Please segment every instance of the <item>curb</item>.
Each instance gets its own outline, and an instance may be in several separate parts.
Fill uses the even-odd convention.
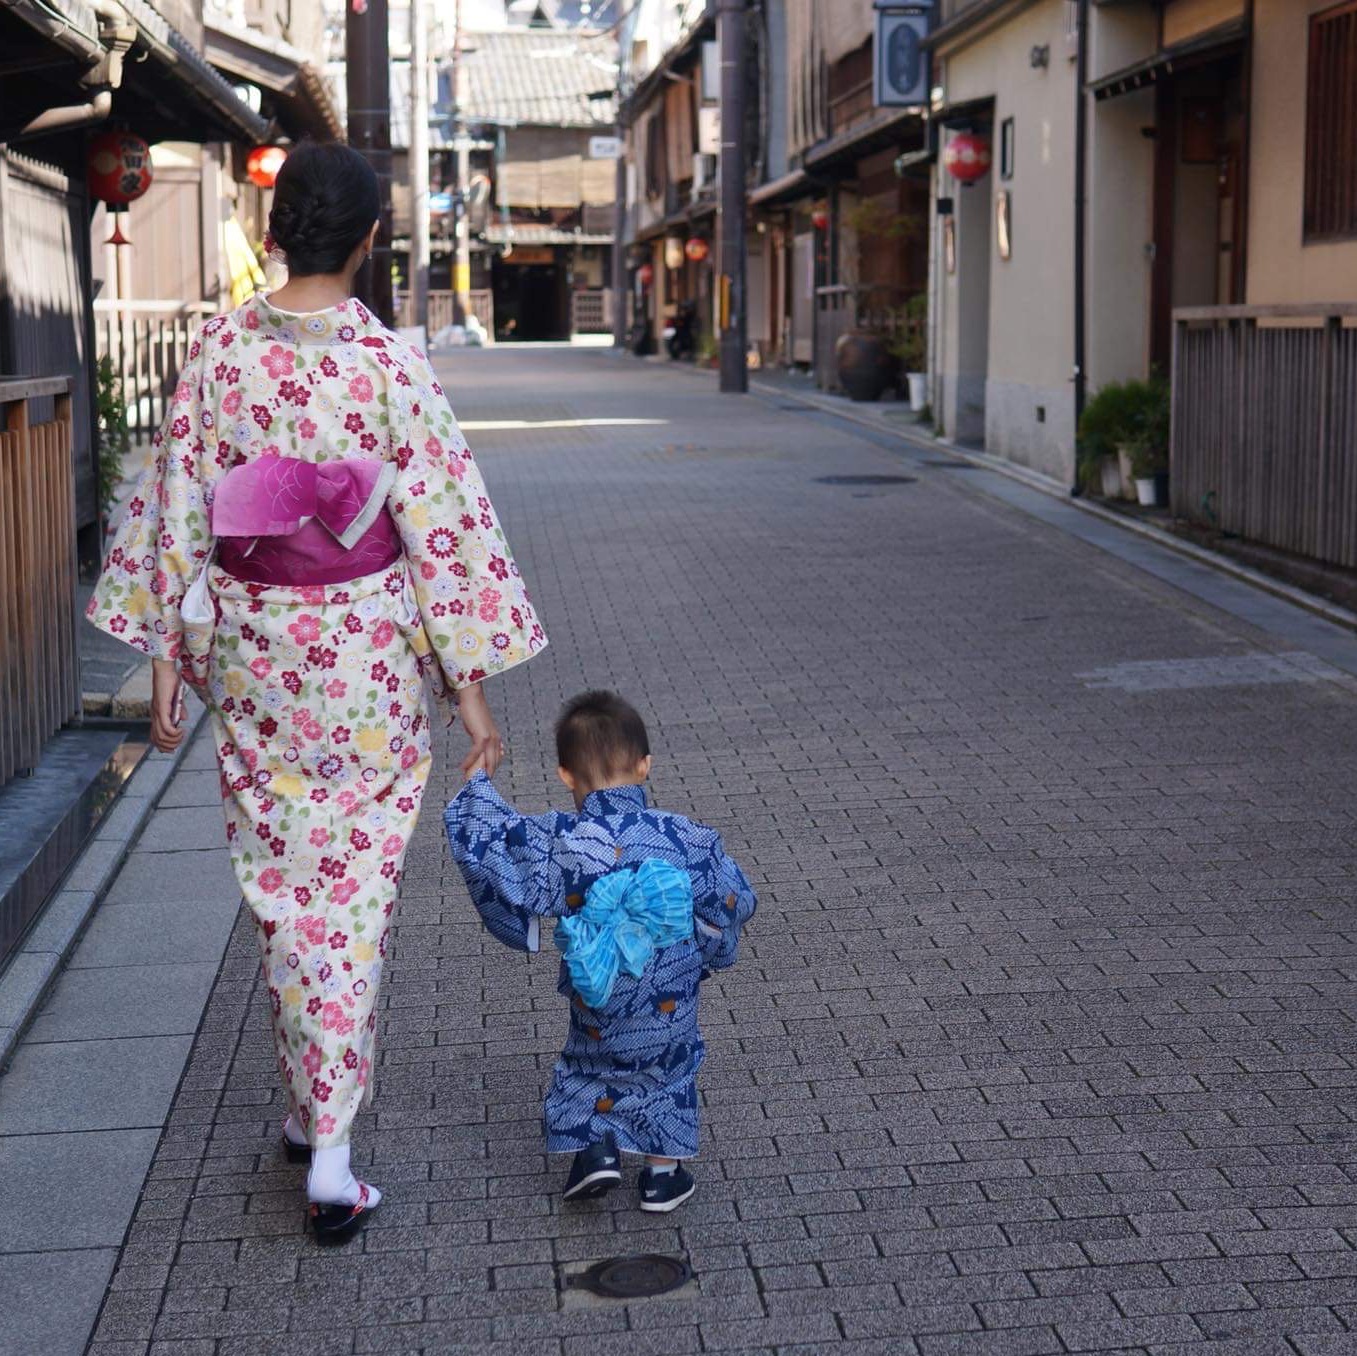
[[[172,777],[178,771],[207,716],[206,709],[192,692],[185,694],[189,710],[184,741],[174,755],[150,751],[126,783],[54,891],[0,977],[0,1074],[6,1069],[27,1030],[144,829]]]

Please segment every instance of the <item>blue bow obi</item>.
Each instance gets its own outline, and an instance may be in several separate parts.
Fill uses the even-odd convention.
[[[585,903],[578,911],[558,920],[553,936],[576,991],[590,1008],[607,1003],[621,970],[638,979],[658,949],[692,937],[694,901],[689,874],[661,859],[648,859],[635,867],[613,871],[597,880],[587,891]]]

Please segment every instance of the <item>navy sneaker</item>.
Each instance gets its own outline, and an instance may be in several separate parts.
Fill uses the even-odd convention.
[[[680,1162],[672,1172],[659,1173],[647,1166],[639,1175],[640,1209],[644,1212],[662,1213],[672,1211],[685,1202],[693,1195],[696,1185],[695,1180]]]
[[[620,1158],[614,1137],[610,1133],[602,1141],[576,1153],[563,1195],[564,1200],[589,1199],[600,1197],[620,1185],[622,1179]]]

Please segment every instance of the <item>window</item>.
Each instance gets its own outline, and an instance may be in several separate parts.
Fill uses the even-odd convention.
[[[1348,1],[1311,17],[1308,68],[1305,158],[1304,237],[1307,242],[1357,237],[1357,119],[1352,116],[1352,92],[1357,86],[1357,0]]]
[[[1015,135],[1014,119],[1010,117],[1002,120],[1000,132],[1000,172],[1002,180],[1012,180],[1014,171]]]

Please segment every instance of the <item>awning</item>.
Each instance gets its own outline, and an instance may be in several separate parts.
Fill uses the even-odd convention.
[[[914,128],[922,139],[924,109],[891,109],[880,110],[871,117],[809,148],[803,156],[803,163],[807,170],[827,169],[847,160],[855,160],[873,152],[898,145],[904,132]]]
[[[1087,87],[1099,102],[1154,84],[1179,70],[1203,64],[1242,49],[1248,34],[1248,20],[1241,17],[1162,51],[1141,61],[1089,82]]]
[[[271,96],[279,121],[289,136],[299,139],[306,134],[320,140],[341,139],[345,136],[345,124],[323,74],[307,55],[284,41],[252,30],[240,28],[212,15],[205,20],[206,56],[211,65],[236,82],[249,82]]]
[[[818,182],[803,170],[799,169],[759,186],[748,194],[748,201],[755,206],[767,206],[790,201],[813,194],[819,187]]]
[[[133,128],[153,139],[173,139],[200,142],[226,140],[257,144],[268,139],[268,123],[248,107],[225,78],[216,71],[176,28],[145,0],[117,0],[138,28],[137,48],[147,55],[143,64],[133,55],[125,64],[122,86],[115,92],[114,117],[117,121],[123,97],[130,95],[138,103],[150,103],[160,116],[154,125],[143,124],[139,118]]]

